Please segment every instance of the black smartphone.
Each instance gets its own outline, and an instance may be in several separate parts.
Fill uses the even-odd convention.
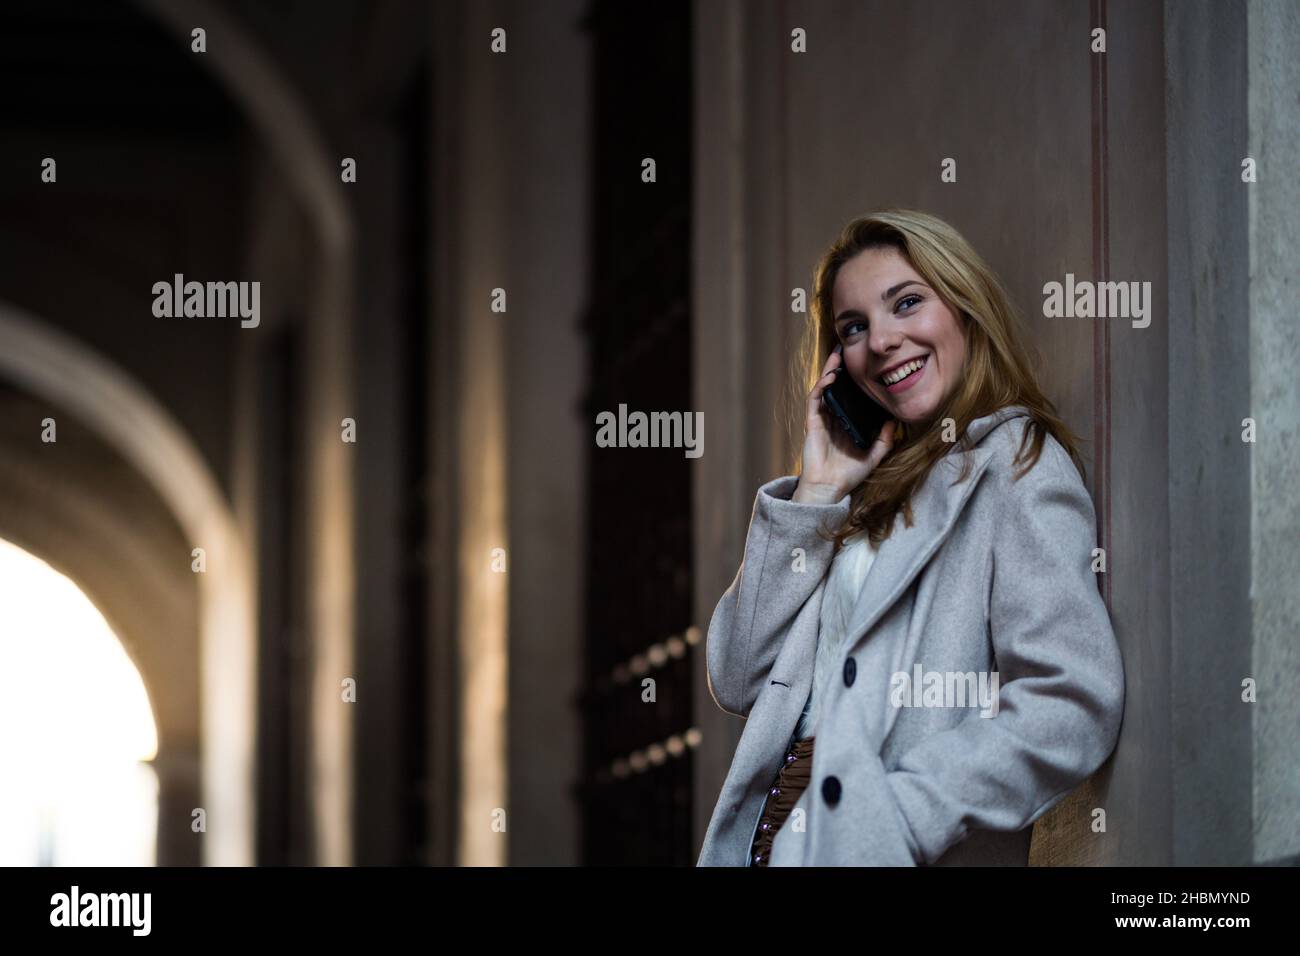
[[[841,363],[833,382],[822,394],[823,402],[857,447],[867,449],[874,443],[884,425],[891,419],[891,415],[860,388]]]

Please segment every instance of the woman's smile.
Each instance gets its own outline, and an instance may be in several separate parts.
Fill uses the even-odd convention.
[[[892,393],[900,392],[912,387],[921,377],[927,365],[929,354],[893,366],[877,378],[886,386],[887,390]]]

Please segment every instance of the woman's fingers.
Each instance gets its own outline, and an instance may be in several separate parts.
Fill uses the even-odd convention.
[[[868,468],[872,471],[889,452],[893,446],[896,422],[890,419],[882,428],[877,438],[870,448],[868,456]]]
[[[824,374],[817,382],[809,393],[808,404],[808,414],[810,420],[820,420],[820,414],[823,394],[825,390],[834,380],[834,372]]]
[[[809,393],[808,408],[810,418],[818,415],[823,391],[835,380],[835,371],[840,365],[842,361],[838,346],[830,354],[823,368],[822,374]]]

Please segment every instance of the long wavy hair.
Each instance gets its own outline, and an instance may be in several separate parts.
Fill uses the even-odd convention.
[[[1077,446],[1081,439],[1069,430],[1037,382],[1016,311],[1000,279],[956,229],[937,217],[907,209],[889,209],[851,220],[821,258],[814,271],[812,301],[801,344],[791,366],[788,422],[797,429],[793,475],[802,473],[802,447],[807,398],[838,339],[834,328],[833,291],[841,266],[865,249],[896,248],[959,319],[965,340],[965,364],[957,384],[928,422],[896,426],[893,449],[851,495],[849,517],[833,536],[837,552],[849,536],[864,531],[874,546],[889,537],[900,512],[907,527],[912,525],[911,499],[932,469],[953,447],[970,448],[965,429],[971,422],[1006,406],[1023,405],[1032,419],[1014,459],[1017,480],[1037,463],[1047,434],[1062,444],[1082,476],[1085,470]],[[957,443],[944,442],[942,423],[947,418],[954,419]],[[956,479],[966,480],[968,467]]]

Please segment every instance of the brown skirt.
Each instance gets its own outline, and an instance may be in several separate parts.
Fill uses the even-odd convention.
[[[773,781],[767,795],[751,848],[751,866],[767,866],[772,845],[777,833],[810,781],[814,738],[809,737],[802,740],[794,741]]]

